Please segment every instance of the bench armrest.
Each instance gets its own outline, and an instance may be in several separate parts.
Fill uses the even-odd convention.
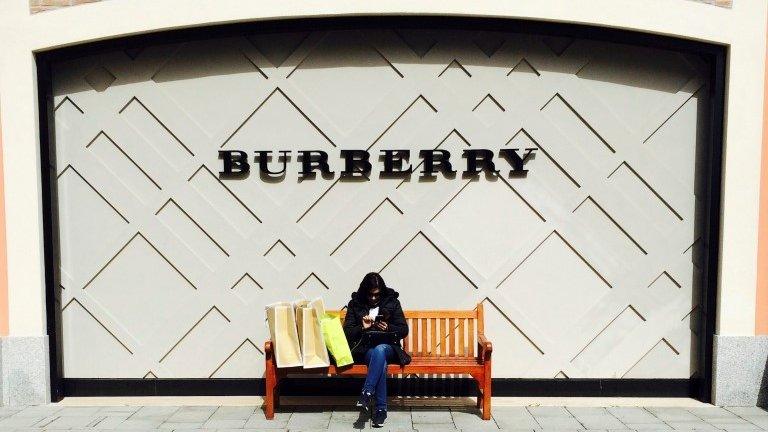
[[[493,348],[492,347],[492,343],[486,338],[484,334],[478,334],[478,358],[481,363],[483,363],[487,360],[490,360]]]

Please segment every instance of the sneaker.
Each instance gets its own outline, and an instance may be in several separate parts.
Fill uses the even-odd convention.
[[[371,408],[372,394],[369,392],[363,391],[356,404],[357,407],[362,409],[365,413],[369,413]]]
[[[377,409],[374,414],[372,420],[372,425],[375,429],[376,428],[382,427],[385,422],[387,415],[387,414],[386,410],[378,409]]]

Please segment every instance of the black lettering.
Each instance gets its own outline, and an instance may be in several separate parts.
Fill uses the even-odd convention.
[[[330,169],[328,163],[328,155],[326,152],[318,150],[303,150],[298,152],[302,167],[302,169],[298,174],[303,178],[314,178],[316,173],[313,171],[319,170],[324,178],[332,177],[333,173]]]
[[[283,150],[279,151],[280,155],[277,160],[282,160],[282,169],[279,171],[269,171],[269,162],[271,158],[271,151],[256,151],[256,159],[259,164],[260,173],[270,176],[278,177],[284,175],[286,171],[287,162],[289,151],[284,151]]]
[[[384,165],[384,169],[381,173],[382,177],[405,177],[410,175],[414,168],[409,164],[407,169],[403,169],[403,162],[408,161],[410,154],[410,150],[381,150]]]
[[[508,161],[512,168],[509,172],[509,176],[519,175],[523,175],[529,171],[524,168],[525,163],[533,156],[537,148],[526,148],[522,158],[518,152],[519,149],[499,149],[499,155]]]
[[[477,177],[480,172],[484,171],[488,174],[496,174],[500,171],[496,169],[493,159],[494,155],[491,150],[483,149],[464,149],[462,157],[467,158],[467,167],[463,174],[464,176]]]
[[[234,150],[219,150],[218,154],[219,158],[223,160],[223,169],[219,173],[220,177],[231,178],[238,178],[245,177],[249,173],[250,167],[247,159],[247,155],[244,151]]]
[[[452,167],[450,160],[450,152],[446,150],[438,149],[434,150],[420,150],[419,155],[424,161],[423,169],[420,173],[426,177],[433,177],[438,171],[447,177],[452,177],[456,172]]]
[[[341,174],[341,178],[369,178],[371,172],[372,166],[369,161],[370,155],[368,151],[364,150],[341,150],[341,156],[345,161],[345,167]]]

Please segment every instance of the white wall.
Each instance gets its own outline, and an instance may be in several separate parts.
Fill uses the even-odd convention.
[[[35,72],[32,52],[85,42],[158,30],[276,18],[386,14],[475,16],[502,17],[589,24],[636,30],[728,45],[730,49],[725,156],[720,285],[718,300],[718,333],[728,335],[754,335],[755,317],[756,255],[765,48],[766,3],[755,0],[737,0],[732,10],[679,0],[550,0],[503,2],[488,0],[469,2],[454,0],[412,2],[408,1],[277,1],[244,2],[237,0],[204,1],[176,0],[114,0],[37,14],[29,16],[27,0],[0,0],[0,103],[2,107],[9,273],[10,331],[12,335],[37,335],[45,333],[41,214],[40,191]]]

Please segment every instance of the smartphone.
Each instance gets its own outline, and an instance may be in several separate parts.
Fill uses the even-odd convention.
[[[374,322],[376,323],[384,321],[384,316],[380,314],[376,316]]]

